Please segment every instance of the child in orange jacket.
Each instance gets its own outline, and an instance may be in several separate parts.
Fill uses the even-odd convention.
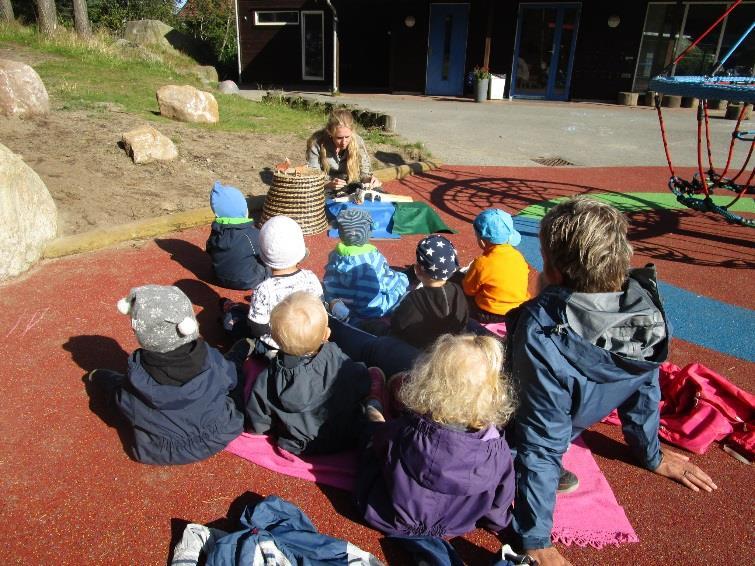
[[[462,286],[465,294],[473,300],[470,316],[483,324],[505,322],[506,313],[531,297],[528,291],[529,272],[530,268],[522,254],[514,248],[521,242],[521,235],[514,229],[512,217],[503,210],[490,208],[483,211],[476,217],[473,224],[476,233],[478,245],[484,252],[473,261],[463,280]]]

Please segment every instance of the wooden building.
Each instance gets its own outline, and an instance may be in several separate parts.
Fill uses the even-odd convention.
[[[426,0],[237,0],[240,83],[250,86],[329,90],[335,85],[342,91],[405,92],[455,96],[469,90],[468,75],[475,66],[487,66],[494,73],[507,76],[506,96],[555,100],[584,99],[615,100],[618,91],[643,90],[649,78],[670,63],[672,56],[710,26],[731,2],[713,1],[704,2],[682,1],[650,2],[646,0],[526,2],[503,0],[434,1]],[[688,68],[672,69],[678,73],[695,74],[705,72],[755,18],[755,2],[744,2],[697,50]],[[752,72],[755,56],[751,41],[739,57],[741,66]]]

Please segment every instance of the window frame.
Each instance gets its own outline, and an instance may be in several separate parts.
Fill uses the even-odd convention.
[[[301,23],[301,16],[299,11],[295,10],[254,10],[254,26],[273,26],[277,27],[286,26],[299,26]],[[288,22],[284,21],[278,22],[259,22],[259,14],[281,14],[279,13],[296,14],[296,22]]]

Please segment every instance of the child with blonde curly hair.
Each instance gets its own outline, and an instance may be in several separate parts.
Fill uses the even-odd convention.
[[[515,409],[508,378],[501,371],[504,358],[503,345],[493,337],[445,334],[413,366],[398,395],[407,411],[397,419],[385,423],[377,411],[369,409],[374,434],[365,447],[356,493],[357,504],[367,523],[388,534],[446,536],[462,535],[481,525],[497,532],[509,525],[514,494],[514,477],[512,457],[502,429]]]

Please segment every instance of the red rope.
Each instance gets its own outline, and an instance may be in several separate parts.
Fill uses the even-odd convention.
[[[701,35],[691,44],[672,62],[672,66],[676,65],[684,56],[713,30],[730,12],[740,4],[741,4],[742,0],[737,0],[734,4],[729,7],[713,24]]]
[[[701,100],[698,107],[698,111],[699,113],[700,104],[702,104],[705,122],[705,131],[709,169],[710,173],[714,172],[714,169],[712,161],[712,154],[710,132],[709,119],[708,108],[708,104],[707,100]]]
[[[730,143],[728,155],[725,168],[722,174],[721,173],[721,178],[725,177],[729,169],[731,162],[733,154],[734,145],[736,140],[736,133],[738,132],[745,113],[746,108],[746,104],[742,104],[742,109],[739,114],[737,122],[735,126]],[[746,166],[749,160],[749,156],[743,167],[737,175],[732,181],[733,182],[742,172]],[[750,156],[752,152],[752,146],[750,150]]]
[[[750,187],[752,181],[755,176],[755,169],[754,168],[747,182],[741,190],[733,200],[728,204],[724,208],[728,209],[740,199]],[[752,153],[752,147],[751,145],[750,156]],[[748,158],[749,161],[749,155]]]
[[[738,173],[732,178],[730,182],[734,183],[739,176],[743,173],[749,163],[751,157],[753,153],[753,149],[755,148],[755,138],[751,144],[747,157],[742,167]],[[749,180],[748,183],[749,186]]]
[[[659,121],[662,138],[665,154],[670,172],[671,177],[676,177],[673,167],[669,150],[666,132],[660,104],[660,96],[656,94],[655,99],[655,105]]]
[[[702,160],[702,127],[703,121],[702,116],[702,112],[698,112],[697,121],[697,158],[699,178],[702,184],[704,195],[708,198],[709,194],[708,182],[703,171]]]

